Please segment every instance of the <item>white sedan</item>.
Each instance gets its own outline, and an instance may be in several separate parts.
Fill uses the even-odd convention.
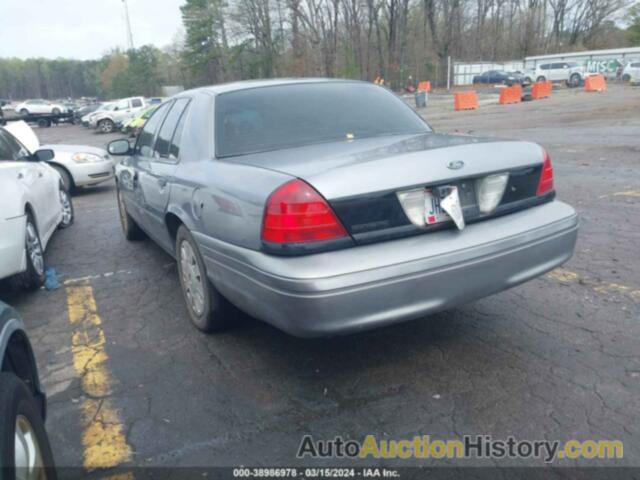
[[[43,283],[45,274],[44,251],[56,228],[65,228],[73,224],[74,214],[71,198],[63,186],[59,173],[47,163],[55,154],[50,150],[38,150],[32,154],[17,138],[4,128],[0,127],[0,217],[0,279],[10,277],[11,282],[17,287],[29,289],[37,288]]]
[[[69,109],[60,104],[41,99],[34,99],[32,100],[27,100],[24,102],[19,104],[14,108],[15,112],[21,115],[40,114],[56,114],[66,113]]]
[[[38,138],[31,128],[23,121],[9,123],[5,128],[21,141],[31,152],[40,149],[49,149],[54,151],[54,158],[49,161],[50,165],[57,170],[61,177],[66,190],[72,192],[75,187],[92,186],[114,178],[114,164],[112,159],[105,149],[89,146],[56,144],[52,145],[40,145]]]

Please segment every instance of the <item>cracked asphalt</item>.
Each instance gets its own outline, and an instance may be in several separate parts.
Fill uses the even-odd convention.
[[[76,221],[73,227],[54,234],[45,259],[65,281],[91,285],[101,321],[112,384],[107,397],[119,415],[132,456],[125,466],[347,465],[350,461],[296,461],[295,456],[303,434],[312,434],[316,439],[349,438],[361,440],[368,434],[397,439],[426,434],[446,440],[475,433],[501,438],[565,440],[618,439],[624,442],[623,460],[557,460],[555,466],[640,466],[640,114],[640,89],[613,85],[603,94],[563,89],[555,91],[551,99],[506,106],[484,103],[478,111],[452,112],[451,98],[433,95],[424,115],[436,130],[523,139],[542,143],[553,159],[558,197],[574,206],[581,215],[581,228],[575,255],[563,268],[511,290],[427,318],[353,336],[311,340],[296,339],[251,318],[218,335],[204,335],[190,325],[181,294],[174,261],[150,241],[128,243],[120,231],[113,184],[82,190],[75,197]],[[80,408],[86,396],[74,366],[66,289],[31,293],[0,291],[0,297],[21,311],[29,330],[49,400],[48,433],[59,466],[82,466],[85,422]],[[118,135],[102,136],[75,125],[35,130],[42,141],[102,145]],[[386,460],[385,465],[525,466],[543,464],[541,460]]]

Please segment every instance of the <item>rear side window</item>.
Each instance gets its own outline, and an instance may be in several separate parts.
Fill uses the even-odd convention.
[[[150,157],[153,155],[155,136],[157,130],[161,123],[167,111],[174,102],[169,102],[160,106],[147,121],[138,138],[135,149],[135,154],[142,156]]]
[[[550,68],[550,64],[542,64],[544,65],[540,65],[540,69],[543,70],[548,70]]]
[[[216,156],[227,157],[328,142],[348,141],[381,136],[418,134],[430,132],[429,127],[412,109],[384,88],[360,82],[324,82],[280,85],[240,90],[220,94],[216,97],[215,118],[215,134]]]
[[[172,140],[169,152],[169,159],[177,159],[179,155],[180,149],[181,140],[184,128],[185,123],[190,106],[190,101],[186,106],[181,116]]]
[[[640,62],[634,62],[636,63],[632,63],[631,66],[633,68],[640,68]]]
[[[159,132],[155,147],[155,155],[164,158],[168,158],[173,137],[177,127],[189,102],[189,98],[180,98],[175,101],[164,122]],[[177,158],[176,154],[173,158]]]
[[[135,108],[142,107],[142,101],[139,99],[136,98],[132,100],[132,107]]]

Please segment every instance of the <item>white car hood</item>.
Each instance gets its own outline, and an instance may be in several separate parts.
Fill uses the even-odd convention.
[[[36,152],[40,147],[40,143],[34,131],[27,124],[27,123],[21,120],[22,121],[9,122],[3,127],[14,136],[32,153]]]

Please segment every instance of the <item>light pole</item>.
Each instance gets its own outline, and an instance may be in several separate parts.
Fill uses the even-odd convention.
[[[129,50],[134,49],[133,37],[132,32],[129,14],[127,3],[127,0],[122,0],[122,1],[124,8],[125,20],[126,26],[127,40],[127,44]]]

